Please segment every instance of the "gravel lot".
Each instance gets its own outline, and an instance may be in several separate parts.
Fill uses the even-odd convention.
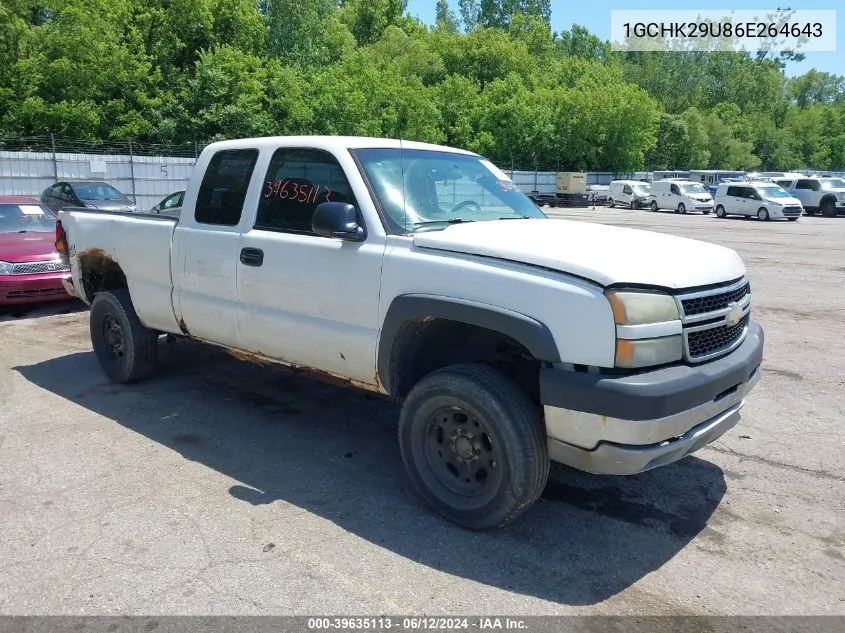
[[[161,371],[155,379],[128,387],[108,384],[90,349],[86,312],[77,303],[0,317],[0,613],[7,614],[651,614],[845,614],[845,342],[845,218],[805,217],[795,224],[598,208],[549,211],[553,216],[644,228],[716,242],[737,249],[749,268],[755,299],[754,313],[768,333],[763,379],[747,401],[743,421],[715,444],[676,464],[630,478],[598,477],[555,466],[542,501],[522,520],[499,532],[471,533],[435,518],[412,494],[402,469],[395,436],[396,404],[237,360],[222,351],[187,342],[162,344]]]

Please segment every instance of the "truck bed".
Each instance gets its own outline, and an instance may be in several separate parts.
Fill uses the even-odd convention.
[[[74,288],[82,301],[91,302],[83,290],[82,269],[93,262],[105,262],[109,260],[116,262],[125,273],[134,305],[140,319],[147,327],[165,332],[180,332],[172,303],[171,246],[177,219],[171,216],[112,212],[90,209],[73,208],[60,211],[59,217],[68,239]]]

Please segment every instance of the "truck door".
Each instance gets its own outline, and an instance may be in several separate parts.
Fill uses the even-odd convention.
[[[381,268],[385,245],[384,237],[369,233],[363,242],[354,242],[318,236],[312,232],[311,223],[316,205],[328,201],[348,203],[360,207],[343,167],[333,153],[321,149],[287,147],[275,150],[264,177],[254,224],[245,230],[240,241],[238,266],[239,326],[243,349],[293,364],[316,368],[369,384],[375,384],[375,354],[379,323],[378,314]],[[360,195],[366,195],[365,185],[356,172]],[[347,154],[349,173],[356,168]],[[359,211],[359,225],[365,225]]]
[[[235,347],[239,346],[237,278],[238,250],[241,231],[250,218],[243,211],[252,175],[259,153],[257,149],[218,150],[209,160],[202,181],[196,194],[188,190],[186,200],[196,199],[194,207],[186,206],[174,233],[172,252],[172,268],[174,291],[174,310],[182,328],[195,337],[216,343]],[[252,186],[258,190],[261,183],[257,182]]]

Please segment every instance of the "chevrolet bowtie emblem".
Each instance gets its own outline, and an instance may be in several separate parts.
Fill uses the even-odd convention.
[[[743,309],[738,303],[732,303],[728,306],[730,309],[725,318],[725,322],[727,326],[731,327],[737,325],[740,321],[742,317]]]

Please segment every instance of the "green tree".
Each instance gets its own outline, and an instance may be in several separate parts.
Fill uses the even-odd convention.
[[[436,28],[444,30],[448,32],[456,33],[460,30],[457,18],[451,8],[450,8],[448,0],[437,0],[435,14],[435,22]]]

